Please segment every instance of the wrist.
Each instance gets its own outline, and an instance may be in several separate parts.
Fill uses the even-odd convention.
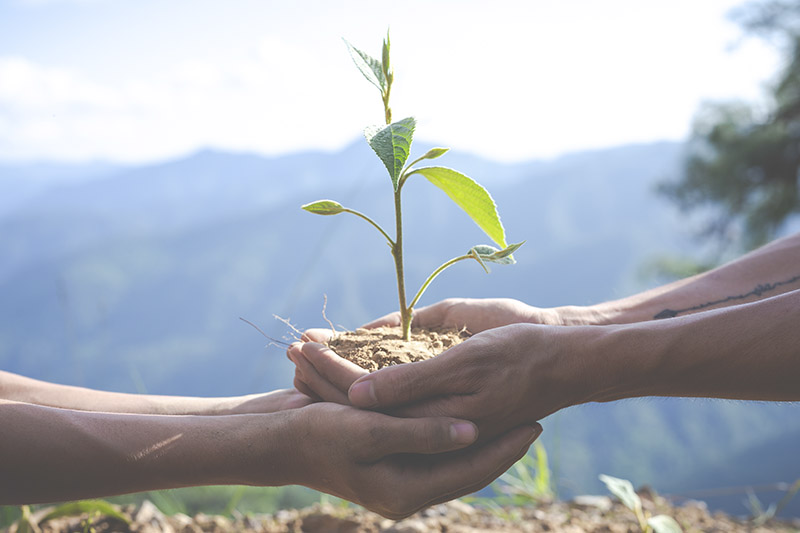
[[[665,379],[666,369],[662,368],[663,355],[668,354],[669,335],[664,335],[664,329],[673,325],[651,321],[586,328],[586,338],[581,344],[584,350],[585,369],[584,374],[587,378],[584,384],[588,393],[587,400],[597,402],[607,402],[636,397],[658,395],[659,381]]]
[[[194,480],[196,484],[232,484],[258,486],[279,486],[295,483],[294,476],[298,461],[296,449],[296,417],[293,411],[275,413],[204,417],[210,424],[206,438],[197,441],[205,450],[201,450],[197,453],[206,461],[200,461],[204,468],[195,467],[195,471],[204,472],[210,479]]]
[[[549,320],[543,323],[555,325],[568,326],[581,326],[604,325],[616,323],[617,315],[617,311],[600,306],[583,306],[567,305],[546,310],[552,313]]]

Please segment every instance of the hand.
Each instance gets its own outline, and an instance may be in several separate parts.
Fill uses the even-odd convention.
[[[296,389],[282,389],[260,394],[256,394],[225,399],[222,406],[217,414],[247,414],[268,413],[303,407],[314,402],[312,398]]]
[[[384,368],[371,374],[338,356],[323,345],[314,343],[299,344],[292,347],[289,354],[297,363],[297,379],[317,396],[326,400],[408,416],[451,416],[471,420],[478,425],[483,440],[518,425],[535,422],[562,408],[585,402],[591,389],[582,382],[580,360],[569,347],[577,344],[590,329],[553,327],[528,324],[517,324],[484,331],[430,360]]]
[[[569,315],[572,322],[578,322],[579,308],[568,307],[551,309],[534,308],[517,300],[506,298],[479,299],[451,298],[413,311],[413,326],[433,328],[442,327],[464,328],[473,334],[497,327],[518,323],[533,323],[561,325]],[[319,347],[312,348],[311,363],[303,358],[300,345],[292,345],[286,355],[296,364],[294,386],[309,397],[342,404],[349,404],[346,393],[350,385],[366,372],[358,366],[335,356],[319,362]],[[312,329],[304,332],[302,340],[325,344],[333,334],[330,329]],[[366,324],[364,328],[373,328],[381,326],[400,326],[399,312],[393,312]],[[334,382],[327,382],[323,374]]]
[[[457,298],[450,298],[431,305],[414,310],[412,324],[416,327],[427,327],[431,328],[442,327],[464,328],[473,334],[489,329],[516,323],[560,324],[560,320],[558,310],[534,308],[517,300],[506,298],[477,299]],[[363,326],[369,328],[381,326],[400,326],[400,312],[394,312],[377,319]]]
[[[296,433],[300,438],[292,443],[292,457],[297,457],[301,471],[300,478],[291,481],[338,496],[361,505],[388,518],[400,519],[426,507],[474,492],[487,485],[523,456],[530,445],[541,432],[539,424],[518,427],[482,445],[469,446],[477,435],[475,426],[468,422],[442,417],[405,419],[328,403],[318,403],[294,412],[303,417]]]
[[[334,334],[330,329],[311,329],[304,332],[302,336],[302,342],[293,343],[287,350],[287,356],[295,365],[295,373],[294,384],[295,388],[313,401],[323,401],[337,403],[344,405],[351,405],[346,393],[350,386],[357,378],[368,373],[365,369],[339,356],[325,345]],[[305,346],[309,346],[309,355],[304,355]]]

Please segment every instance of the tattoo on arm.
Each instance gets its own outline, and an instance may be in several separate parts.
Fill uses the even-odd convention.
[[[800,274],[786,280],[772,283],[759,284],[749,292],[742,294],[729,296],[719,300],[711,301],[683,309],[674,310],[672,309],[665,309],[654,316],[654,319],[660,319],[676,317],[680,314],[690,312],[697,311],[734,301],[747,299],[753,296],[759,297],[766,293],[770,292],[781,286],[788,285],[800,281]]]

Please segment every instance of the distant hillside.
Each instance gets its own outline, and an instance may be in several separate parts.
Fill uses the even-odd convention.
[[[274,315],[287,318],[300,329],[322,325],[323,297],[327,295],[327,316],[350,329],[395,307],[396,291],[390,256],[375,230],[354,217],[317,217],[299,210],[301,204],[323,198],[335,199],[392,226],[391,185],[380,162],[362,141],[336,153],[304,153],[275,158],[207,151],[179,160],[139,167],[108,168],[80,179],[80,168],[51,166],[49,172],[75,178],[33,181],[31,167],[0,167],[0,368],[47,380],[108,389],[168,394],[231,395],[290,386],[293,369],[280,348],[264,348],[265,339],[237,318],[246,317],[277,339],[292,334]],[[496,266],[488,276],[475,264],[460,264],[443,274],[425,295],[423,305],[450,296],[509,296],[540,306],[589,304],[644,289],[652,282],[641,277],[641,266],[657,254],[695,253],[699,246],[688,238],[689,229],[674,208],[653,193],[655,183],[680,171],[681,144],[657,143],[575,154],[552,160],[505,165],[456,152],[445,154],[440,163],[464,171],[486,186],[495,198],[511,241],[526,240],[513,267]],[[564,494],[603,491],[596,474],[606,473],[678,492],[719,486],[730,481],[711,467],[722,464],[741,472],[759,471],[764,479],[789,482],[800,476],[800,461],[789,456],[778,464],[764,454],[743,455],[762,446],[796,447],[800,421],[798,406],[659,399],[575,407],[545,420],[545,439]],[[415,287],[441,262],[487,240],[478,228],[436,188],[421,179],[410,181],[405,191],[407,283]],[[725,502],[733,512],[744,512],[738,496]],[[746,456],[750,464],[741,469],[734,461]],[[429,147],[414,146],[414,155]]]

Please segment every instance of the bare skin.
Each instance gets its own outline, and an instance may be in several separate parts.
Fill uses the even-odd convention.
[[[541,419],[565,407],[593,401],[602,402],[642,396],[679,396],[781,401],[800,401],[800,259],[800,234],[777,241],[711,272],[624,299],[586,308],[537,309],[510,299],[470,300],[453,298],[419,310],[415,315],[417,325],[465,327],[476,335],[431,360],[388,368],[369,374],[315,342],[293,345],[287,353],[297,365],[295,384],[303,390],[325,399],[362,407],[418,416],[435,414],[461,417],[476,422],[483,437],[499,434],[505,427]],[[314,329],[306,333],[309,341],[323,341],[328,332]],[[397,320],[393,313],[369,325],[392,324]]]
[[[293,389],[276,390],[266,393],[224,398],[213,398],[132,394],[111,392],[58,384],[33,379],[0,370],[0,399],[67,409],[90,411],[100,410],[111,413],[161,414],[170,415],[217,415],[273,412],[307,405],[312,402],[307,396]]]
[[[0,440],[0,505],[53,502],[159,489],[215,484],[276,485],[301,484],[359,503],[387,517],[400,518],[429,505],[455,498],[487,485],[519,459],[542,430],[538,423],[519,426],[485,444],[462,450],[477,439],[477,428],[470,422],[449,417],[398,418],[330,403],[316,403],[294,390],[234,398],[211,399],[117,394],[45,383],[4,372],[0,374],[0,426],[9,437]]]

